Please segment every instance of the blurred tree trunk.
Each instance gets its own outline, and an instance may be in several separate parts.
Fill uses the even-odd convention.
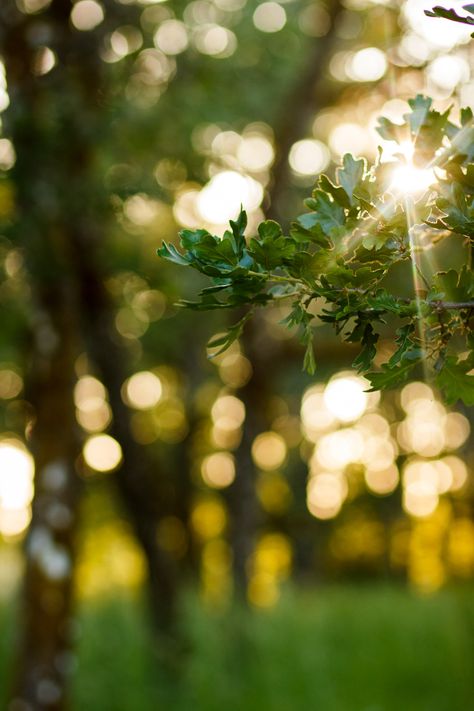
[[[234,560],[234,574],[237,591],[241,596],[246,593],[248,577],[248,560],[254,548],[259,506],[255,489],[257,474],[251,454],[251,446],[256,436],[270,426],[266,413],[268,400],[274,390],[271,363],[275,357],[275,353],[270,354],[259,342],[259,335],[263,331],[258,312],[251,323],[247,325],[241,340],[245,353],[252,363],[253,373],[251,379],[238,393],[246,408],[242,439],[236,454],[236,479],[231,492],[230,505],[232,527],[231,538]],[[324,37],[315,39],[300,77],[291,88],[275,130],[275,159],[272,169],[267,204],[266,217],[283,223],[284,230],[287,221],[285,209],[290,177],[288,157],[293,144],[303,137],[310,119],[329,100],[322,90],[324,72],[335,41],[337,20],[344,8],[339,0],[332,0],[328,9],[330,22],[329,30]]]
[[[245,418],[242,429],[242,438],[236,453],[236,477],[228,493],[228,499],[231,527],[230,535],[233,558],[233,566],[235,590],[238,599],[244,600],[247,592],[249,561],[255,546],[255,538],[260,516],[260,509],[256,493],[257,471],[251,452],[252,444],[257,435],[268,428],[266,409],[271,392],[272,378],[268,371],[269,364],[258,347],[258,335],[255,331],[256,321],[249,321],[243,341],[246,354],[252,364],[252,374],[250,380],[237,392],[245,407]]]
[[[5,114],[5,127],[14,144],[18,159],[11,173],[15,185],[18,211],[13,232],[25,249],[33,297],[39,312],[32,329],[37,337],[32,367],[30,397],[36,416],[33,444],[36,463],[36,490],[33,520],[29,538],[20,667],[16,695],[36,708],[61,709],[65,695],[62,672],[68,652],[74,559],[74,532],[81,489],[75,468],[80,449],[73,397],[75,361],[85,340],[108,390],[114,419],[112,433],[121,443],[125,460],[115,479],[148,563],[150,600],[156,629],[169,641],[176,620],[175,609],[176,585],[170,560],[157,543],[156,528],[161,515],[158,472],[131,436],[128,409],[121,400],[120,390],[126,375],[125,349],[112,337],[113,309],[103,284],[104,274],[97,257],[104,226],[110,215],[102,178],[94,162],[96,147],[107,121],[102,104],[100,36],[73,31],[69,19],[71,8],[70,0],[55,0],[40,16],[20,14],[13,1],[2,6],[0,15],[2,21],[0,52],[5,63],[11,105]],[[39,31],[48,31],[58,62],[52,73],[40,77],[34,70],[37,54],[35,37]],[[45,527],[54,510],[64,526],[58,531]]]
[[[161,518],[170,513],[170,502],[164,501],[160,489],[162,482],[161,473],[144,450],[134,439],[131,432],[130,411],[123,401],[121,392],[123,384],[129,374],[126,367],[127,355],[117,341],[117,336],[114,332],[114,312],[98,266],[90,252],[87,236],[76,229],[74,236],[75,255],[79,278],[84,330],[88,353],[99,372],[102,381],[108,390],[113,419],[110,432],[121,444],[123,452],[123,464],[114,475],[120,496],[146,558],[148,570],[149,600],[156,632],[169,644],[175,635],[177,623],[176,599],[177,595],[177,577],[175,565],[169,554],[160,547],[157,535],[157,527]]]
[[[29,381],[29,398],[34,408],[35,418],[31,438],[31,444],[36,470],[33,515],[26,545],[26,565],[21,613],[22,629],[14,698],[30,704],[25,708],[54,710],[64,708],[68,675],[71,670],[71,656],[75,543],[75,536],[78,519],[78,506],[82,489],[76,466],[80,451],[80,438],[75,418],[75,409],[72,395],[75,381],[74,363],[77,356],[77,326],[72,317],[74,312],[68,281],[59,276],[54,283],[43,284],[39,275],[30,270],[30,276],[40,310],[33,326],[35,341]]]
[[[311,118],[322,108],[329,103],[330,97],[323,83],[329,57],[331,56],[336,39],[336,31],[338,20],[344,10],[341,0],[331,0],[328,9],[330,26],[325,37],[316,38],[308,54],[307,60],[299,78],[291,88],[275,130],[275,160],[272,167],[270,185],[270,189],[267,196],[268,206],[266,213],[267,218],[279,221],[285,230],[288,222],[286,208],[288,191],[290,184],[290,169],[288,157],[293,144],[305,136]],[[287,106],[292,106],[289,112]]]
[[[80,438],[76,422],[73,391],[76,378],[74,366],[78,353],[79,329],[75,288],[70,267],[69,218],[67,207],[61,200],[55,184],[50,184],[43,171],[47,170],[44,142],[48,137],[43,124],[35,119],[45,111],[32,69],[33,51],[28,36],[29,18],[24,18],[13,8],[3,6],[3,11],[12,22],[7,33],[4,25],[1,49],[8,77],[11,107],[5,116],[5,123],[17,149],[17,159],[12,175],[15,185],[17,215],[13,235],[24,248],[33,304],[32,333],[34,342],[27,390],[34,412],[31,445],[35,461],[35,495],[32,521],[26,545],[26,567],[24,583],[20,651],[14,693],[19,708],[58,710],[65,707],[67,679],[71,666],[70,648],[71,644],[75,545],[75,537],[81,488],[76,466],[80,451]]]

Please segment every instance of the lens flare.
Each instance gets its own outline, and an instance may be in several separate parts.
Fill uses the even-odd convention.
[[[435,172],[431,169],[423,168],[418,168],[409,164],[397,166],[392,175],[392,179],[390,185],[390,189],[398,194],[405,194],[416,195],[425,192],[436,180]]]

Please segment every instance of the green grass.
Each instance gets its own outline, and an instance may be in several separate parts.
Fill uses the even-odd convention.
[[[13,632],[13,613],[10,605],[5,605],[0,598],[0,708],[3,708],[4,698],[9,686],[9,681],[11,662],[11,655]]]
[[[189,652],[179,674],[166,674],[157,654],[152,651],[145,612],[139,604],[123,599],[86,605],[81,611],[77,669],[73,681],[74,711],[155,711],[164,707],[175,711],[327,711],[467,711],[474,708],[474,591],[449,590],[424,599],[401,589],[351,587],[288,593],[277,610],[266,613],[246,614],[240,611],[222,617],[205,612],[192,600],[185,616]],[[3,662],[0,666],[0,681],[8,645],[0,643]]]

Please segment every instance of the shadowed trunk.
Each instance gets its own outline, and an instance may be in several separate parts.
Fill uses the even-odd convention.
[[[56,711],[65,707],[68,676],[72,668],[71,658],[75,541],[79,501],[82,489],[76,466],[80,450],[80,438],[76,423],[73,391],[75,380],[74,363],[77,356],[77,328],[70,316],[74,312],[70,300],[71,293],[66,280],[59,277],[55,283],[43,284],[39,275],[30,270],[30,276],[40,310],[33,326],[35,341],[29,381],[29,399],[33,406],[35,419],[31,437],[31,447],[35,462],[35,493],[32,521],[26,543],[26,566],[21,614],[22,628],[14,698],[30,704],[24,708]]]
[[[11,104],[4,116],[6,133],[13,141],[18,158],[11,174],[16,189],[17,213],[9,234],[24,247],[37,317],[32,326],[35,340],[29,395],[37,418],[32,441],[36,464],[36,488],[32,526],[28,540],[23,627],[16,698],[26,699],[35,709],[63,709],[66,662],[68,658],[74,563],[74,532],[81,489],[75,468],[80,451],[80,439],[76,423],[73,390],[76,378],[74,364],[85,342],[108,390],[114,419],[112,433],[123,446],[124,463],[116,475],[117,486],[147,560],[151,608],[156,629],[169,641],[176,620],[174,571],[169,559],[157,544],[156,528],[162,514],[159,499],[159,474],[130,434],[128,409],[121,400],[120,389],[127,375],[125,351],[112,337],[113,308],[103,284],[104,275],[95,256],[104,235],[97,226],[110,220],[110,208],[94,158],[105,120],[100,51],[101,36],[73,31],[69,18],[71,7],[69,0],[56,0],[38,16],[21,14],[13,1],[1,6],[0,51],[5,65]],[[58,62],[52,73],[38,77],[33,70],[37,45],[32,40],[39,28],[48,29]]]
[[[244,601],[247,590],[249,559],[254,549],[256,532],[260,516],[259,505],[256,494],[257,469],[252,458],[251,450],[252,444],[257,435],[269,428],[265,410],[271,392],[269,389],[272,379],[268,372],[270,367],[268,350],[265,349],[268,361],[258,347],[258,339],[255,330],[257,321],[253,320],[247,324],[244,342],[247,355],[252,364],[252,375],[248,383],[237,392],[245,407],[245,416],[241,441],[236,452],[236,477],[228,493],[228,500],[231,523],[230,535],[233,555],[233,566],[236,596]]]
[[[69,247],[69,215],[57,185],[46,176],[48,164],[44,143],[49,138],[40,120],[44,109],[32,70],[32,48],[28,38],[29,18],[24,18],[11,6],[1,8],[11,21],[10,31],[2,37],[1,49],[8,78],[11,106],[5,115],[5,126],[17,148],[17,159],[12,175],[16,190],[17,220],[11,230],[11,237],[24,248],[33,308],[31,328],[34,343],[26,392],[35,412],[30,445],[35,461],[35,492],[32,521],[26,544],[26,557],[19,659],[13,694],[19,708],[58,711],[66,707],[67,676],[71,668],[71,646],[75,549],[75,541],[81,485],[76,469],[81,445],[75,414],[73,391],[76,378],[74,366],[78,354],[79,326],[76,320],[77,308]]]
[[[288,159],[290,151],[294,143],[304,137],[311,119],[316,113],[328,103],[329,97],[324,95],[322,85],[328,62],[336,40],[336,30],[338,18],[344,9],[340,0],[332,0],[328,8],[330,24],[328,32],[324,37],[315,39],[312,47],[309,52],[306,64],[299,78],[292,87],[275,130],[275,160],[272,168],[269,193],[267,197],[269,206],[266,210],[266,217],[282,223],[284,230],[287,223],[285,208],[285,199],[290,183],[290,168]]]
[[[268,399],[274,390],[271,363],[275,355],[260,347],[258,337],[262,330],[261,318],[257,311],[252,323],[246,326],[241,341],[245,353],[250,359],[253,369],[252,379],[238,393],[245,406],[247,415],[243,427],[242,441],[236,453],[236,480],[231,492],[230,503],[232,522],[231,538],[234,557],[234,569],[237,591],[241,596],[245,594],[248,578],[248,560],[254,548],[259,508],[255,490],[257,472],[251,456],[251,446],[256,436],[270,426],[265,410]],[[271,173],[270,188],[267,198],[269,206],[266,211],[266,217],[285,223],[285,199],[290,183],[290,172],[288,158],[292,145],[304,135],[311,116],[324,106],[328,97],[322,95],[321,86],[328,59],[335,41],[335,30],[337,19],[343,9],[340,0],[333,0],[329,7],[330,27],[325,37],[316,39],[309,53],[303,72],[291,89],[275,131],[275,160]]]
[[[87,246],[89,240],[76,229],[74,236],[74,243],[81,294],[81,302],[87,351],[99,371],[100,376],[109,393],[109,399],[113,417],[109,432],[121,443],[123,454],[123,463],[114,476],[116,485],[126,511],[130,518],[136,535],[145,555],[148,569],[149,599],[156,632],[169,643],[176,631],[177,619],[176,601],[177,591],[177,577],[174,563],[169,554],[161,549],[157,537],[157,525],[162,517],[171,513],[170,502],[163,501],[161,489],[163,485],[163,476],[146,452],[134,439],[131,433],[130,410],[124,403],[121,394],[122,386],[128,375],[125,349],[118,344],[114,328],[114,310],[100,274],[100,269],[95,265]],[[83,258],[88,253],[88,260]]]

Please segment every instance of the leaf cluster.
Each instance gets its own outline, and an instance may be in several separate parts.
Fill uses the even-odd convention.
[[[250,313],[256,308],[289,298],[292,308],[284,323],[289,328],[298,327],[306,349],[305,368],[314,372],[313,327],[318,319],[331,324],[344,339],[362,347],[353,365],[368,378],[374,389],[400,385],[422,364],[429,367],[450,403],[460,398],[474,405],[473,377],[469,374],[474,362],[472,326],[474,321],[474,280],[470,264],[474,247],[474,132],[472,111],[463,109],[459,125],[449,120],[449,110],[441,114],[431,107],[431,99],[420,95],[410,101],[402,126],[381,118],[378,131],[383,138],[412,146],[413,156],[409,164],[401,153],[395,163],[385,163],[380,158],[370,166],[365,159],[346,154],[333,179],[321,174],[310,197],[304,202],[309,211],[297,218],[286,235],[278,223],[268,219],[259,225],[257,235],[246,238],[247,219],[244,210],[220,238],[203,229],[181,231],[180,250],[172,244],[163,243],[158,255],[179,265],[195,269],[212,279],[196,302],[181,302],[184,307],[200,310],[248,307],[247,313],[216,346],[224,348],[239,336]],[[422,273],[422,251],[444,240],[459,240],[465,257],[459,269]],[[427,189],[408,196],[394,186],[393,170],[410,167],[414,170],[433,170],[437,180]],[[416,275],[411,296],[390,287],[401,267]],[[380,335],[392,327],[395,350],[386,362],[380,362],[377,347]]]

